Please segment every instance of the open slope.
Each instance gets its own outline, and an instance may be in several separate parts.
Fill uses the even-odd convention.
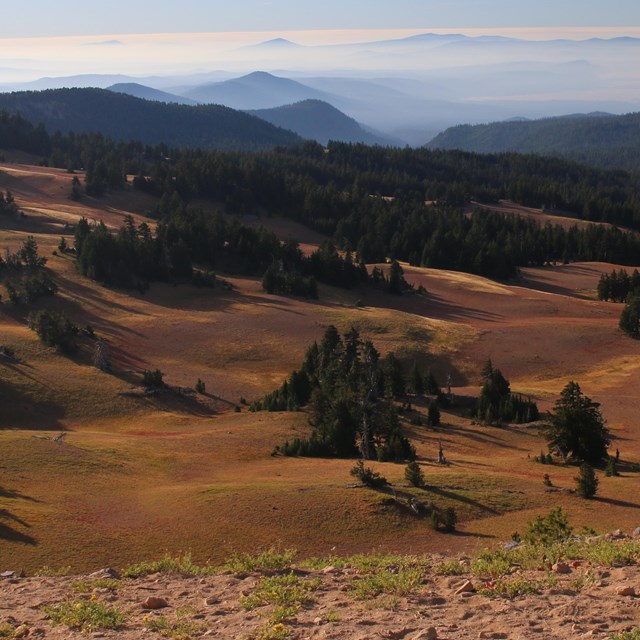
[[[149,144],[166,144],[172,146],[229,149],[256,149],[297,143],[300,139],[291,132],[280,129],[260,119],[225,107],[213,105],[190,106],[145,100],[121,93],[100,89],[61,89],[36,92],[21,92],[0,94],[0,110],[19,112],[27,119],[35,123],[43,123],[49,131],[99,132],[118,140],[137,140]]]
[[[393,484],[398,497],[413,495],[459,511],[461,535],[436,534],[387,494],[352,486],[349,471],[354,461],[271,457],[273,446],[310,430],[305,413],[249,413],[239,399],[250,401],[275,388],[301,360],[307,346],[332,322],[342,331],[354,325],[384,353],[393,349],[409,367],[414,360],[431,367],[442,385],[450,373],[454,395],[461,398],[477,393],[480,366],[489,355],[519,392],[535,394],[542,408],[549,408],[568,379],[575,379],[602,407],[624,462],[640,460],[640,433],[638,429],[640,346],[616,329],[620,306],[592,299],[598,276],[611,265],[583,264],[524,270],[522,282],[506,285],[466,274],[406,267],[407,280],[426,287],[428,295],[393,297],[368,289],[345,292],[321,286],[319,302],[265,294],[255,279],[225,276],[234,286],[233,291],[156,284],[145,295],[107,289],[76,274],[71,255],[51,255],[61,235],[71,236],[64,224],[84,214],[117,228],[132,202],[136,216],[148,206],[147,197],[127,191],[96,201],[88,199],[77,205],[66,200],[71,177],[63,171],[5,164],[0,175],[0,189],[11,188],[27,217],[0,220],[0,245],[15,249],[28,232],[35,235],[61,293],[45,304],[64,310],[80,327],[89,322],[111,344],[114,374],[104,374],[91,366],[91,344],[87,339],[73,360],[42,346],[24,322],[28,309],[5,304],[0,305],[0,341],[15,351],[16,360],[0,360],[1,427],[0,566],[18,563],[31,571],[45,564],[83,569],[191,549],[198,561],[223,559],[232,548],[251,550],[276,543],[298,548],[303,555],[381,550],[420,552],[471,549],[497,542],[553,504],[565,505],[575,522],[604,529],[612,522],[628,528],[636,527],[638,474],[625,467],[621,478],[603,478],[598,501],[586,502],[564,491],[548,494],[541,480],[546,471],[560,489],[573,487],[574,467],[544,467],[532,461],[544,444],[536,429],[523,427],[494,428],[473,424],[462,407],[444,414],[441,428],[407,425],[430,487],[422,491],[405,487],[402,465],[374,464]],[[141,370],[160,368],[171,386],[191,388],[199,377],[206,383],[206,395],[141,397],[135,391]],[[451,464],[443,467],[435,463],[439,442]],[[62,429],[69,431],[63,445],[47,439]],[[287,222],[267,220],[285,235]]]

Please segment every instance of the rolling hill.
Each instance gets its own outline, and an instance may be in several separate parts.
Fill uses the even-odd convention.
[[[197,102],[188,98],[159,90],[137,83],[118,83],[108,87],[107,90],[132,96],[137,98],[154,101],[169,103],[183,104],[193,106],[197,105]]]
[[[358,142],[373,145],[388,145],[393,143],[390,139],[368,131],[354,119],[346,115],[328,103],[319,100],[309,99],[294,104],[268,109],[253,110],[246,112],[263,119],[276,126],[294,131],[303,138],[315,140],[322,144],[327,144],[330,140],[348,142]]]
[[[44,125],[50,131],[98,132],[118,140],[136,139],[148,144],[163,143],[172,146],[229,149],[257,149],[298,143],[300,139],[296,134],[276,127],[258,118],[226,107],[214,105],[189,106],[151,101],[103,89],[61,89],[38,92],[23,92],[0,94],[0,110],[19,112],[27,119]]]
[[[533,120],[513,120],[480,125],[461,125],[449,128],[434,138],[427,146],[431,148],[454,149],[483,153],[509,152],[536,153],[562,156],[600,166],[640,170],[640,113],[631,113],[620,116],[597,113]]]

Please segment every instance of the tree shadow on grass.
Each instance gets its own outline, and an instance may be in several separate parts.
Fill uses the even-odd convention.
[[[640,504],[611,498],[598,497],[591,498],[593,501],[611,505],[616,506],[635,509],[640,509]]]
[[[5,508],[0,509],[0,540],[5,540],[13,542],[35,546],[37,543],[36,538],[19,529],[29,529],[31,525]],[[10,490],[0,486],[0,497],[19,500],[27,500],[33,502],[39,502],[38,500],[22,494],[16,491]]]

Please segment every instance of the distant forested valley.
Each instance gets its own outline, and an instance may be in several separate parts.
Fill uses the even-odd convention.
[[[503,280],[515,276],[519,267],[580,260],[600,260],[629,265],[638,263],[640,245],[640,176],[630,173],[589,168],[570,161],[511,153],[485,155],[456,151],[372,147],[359,144],[331,143],[326,147],[310,142],[256,152],[220,151],[152,146],[137,142],[116,142],[100,134],[49,133],[18,115],[0,115],[0,137],[3,149],[18,149],[37,155],[44,164],[87,172],[85,181],[75,197],[98,196],[124,186],[129,175],[135,188],[157,196],[157,206],[149,214],[159,219],[164,249],[180,263],[205,261],[209,265],[229,264],[229,239],[212,239],[211,228],[218,225],[191,204],[202,199],[223,203],[228,212],[286,216],[328,236],[333,244],[324,251],[335,263],[336,249],[348,252],[353,277],[347,282],[358,283],[363,263],[381,262],[389,258],[424,266],[460,270]],[[490,204],[506,198],[522,204],[570,214],[581,219],[613,225],[581,225],[568,229],[478,207],[470,212],[471,201]],[[288,262],[281,254],[274,255],[272,238],[265,243],[267,255],[257,254],[261,272],[273,261]],[[296,267],[304,277],[317,276],[321,268],[306,269],[301,261]],[[250,233],[225,227],[225,232],[240,237],[241,247]],[[330,282],[335,276],[325,275],[324,280]]]

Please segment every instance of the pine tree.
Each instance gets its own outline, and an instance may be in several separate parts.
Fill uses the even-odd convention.
[[[549,448],[558,450],[565,459],[570,455],[577,459],[593,464],[600,464],[607,456],[607,450],[610,443],[610,435],[599,408],[599,403],[594,402],[588,397],[583,394],[578,383],[571,381],[564,388],[552,414],[550,421],[545,430],[546,437],[549,442]]]
[[[588,499],[594,497],[597,491],[599,482],[596,476],[594,469],[589,464],[585,462],[580,467],[579,475],[575,478],[578,494],[582,497]]]
[[[413,486],[418,487],[422,487],[425,483],[425,479],[424,475],[420,466],[416,461],[411,461],[406,467],[404,473],[405,480]]]

